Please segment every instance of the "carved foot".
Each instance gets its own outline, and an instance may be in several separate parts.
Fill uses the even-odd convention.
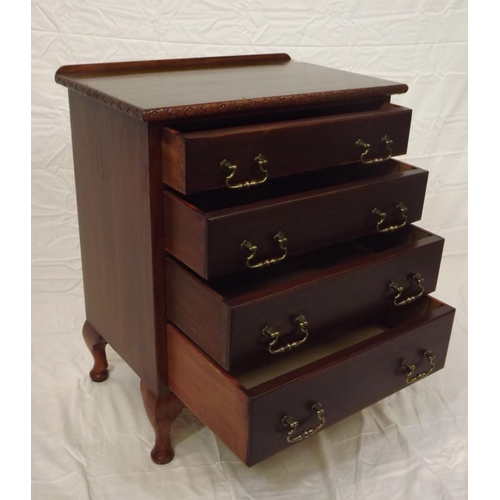
[[[173,392],[157,397],[141,379],[141,392],[146,412],[156,435],[155,445],[151,452],[152,461],[158,464],[167,464],[174,458],[174,451],[171,445],[170,431],[173,422],[183,409],[184,405]]]
[[[89,374],[91,379],[95,382],[101,382],[106,380],[109,376],[108,369],[108,364],[105,349],[107,343],[88,321],[85,321],[82,332],[82,334],[86,344],[94,359],[94,365]]]

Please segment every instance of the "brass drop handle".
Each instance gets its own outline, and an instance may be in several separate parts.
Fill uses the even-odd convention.
[[[325,411],[320,403],[316,402],[311,408],[315,413],[317,418],[320,422],[317,427],[306,430],[300,434],[293,436],[297,429],[299,424],[298,421],[294,420],[293,417],[287,416],[283,416],[282,422],[285,427],[289,428],[289,432],[287,434],[287,441],[290,443],[298,442],[311,436],[321,429],[325,424],[325,419],[324,415]]]
[[[406,359],[402,362],[401,366],[408,371],[406,378],[406,383],[411,384],[418,381],[432,373],[435,367],[435,356],[429,348],[423,354],[427,359],[430,365],[430,367],[427,371],[414,375],[416,365],[409,363]]]
[[[412,303],[424,294],[424,278],[418,273],[417,273],[410,277],[415,281],[420,291],[416,294],[412,296],[402,299],[401,298],[404,292],[404,288],[393,281],[389,284],[389,288],[397,292],[396,296],[394,298],[394,306],[403,306]]]
[[[300,330],[304,335],[300,340],[292,342],[278,348],[274,348],[279,339],[280,333],[269,326],[265,327],[262,332],[263,335],[271,340],[268,346],[268,351],[272,354],[278,354],[283,353],[299,346],[306,342],[307,338],[308,340],[309,333],[307,329],[308,323],[303,315],[299,315],[295,320]]]
[[[407,224],[408,220],[408,208],[401,203],[396,206],[396,209],[401,216],[402,220],[399,224],[382,227],[384,223],[387,213],[383,212],[377,208],[373,208],[372,214],[379,217],[376,227],[377,232],[382,233],[386,233],[395,231],[403,227]]]
[[[392,148],[393,141],[386,135],[380,140],[381,146],[385,147],[386,151],[385,156],[380,157],[376,157],[367,159],[366,157],[370,150],[371,144],[367,143],[361,139],[358,139],[356,143],[357,148],[362,150],[360,158],[361,163],[366,164],[374,164],[381,163],[390,159],[393,153]]]
[[[255,256],[257,252],[257,246],[252,244],[250,241],[246,240],[243,241],[240,246],[242,250],[250,252],[246,259],[246,263],[247,267],[251,269],[255,269],[264,267],[272,265],[285,259],[288,251],[286,246],[287,240],[283,232],[279,231],[274,237],[278,244],[280,249],[283,251],[282,255],[278,257],[263,260],[263,261],[253,263],[252,260]]]
[[[260,171],[264,174],[264,178],[245,181],[235,184],[229,183],[236,173],[237,169],[237,165],[234,164],[225,158],[220,164],[221,169],[226,175],[225,183],[228,188],[233,189],[249,188],[263,183],[267,180],[268,176],[268,172],[266,169],[267,161],[265,157],[260,153],[254,160],[258,164]]]

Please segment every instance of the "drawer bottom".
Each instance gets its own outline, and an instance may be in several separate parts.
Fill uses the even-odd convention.
[[[326,342],[301,352],[294,353],[272,364],[239,374],[230,375],[218,365],[173,325],[167,325],[169,387],[244,463],[250,466],[340,420],[436,372],[444,367],[455,309],[432,298],[426,298],[402,309],[338,332]]]

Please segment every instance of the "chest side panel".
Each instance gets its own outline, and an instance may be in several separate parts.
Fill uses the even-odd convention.
[[[154,277],[153,240],[155,228],[151,227],[156,218],[151,208],[151,175],[149,161],[149,141],[147,124],[86,97],[70,91],[69,96],[76,186],[86,311],[88,321],[153,390],[157,390]],[[160,224],[158,236],[161,245],[162,241]]]

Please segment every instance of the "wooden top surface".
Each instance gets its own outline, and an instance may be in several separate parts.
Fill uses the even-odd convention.
[[[67,66],[61,67],[56,74],[56,82],[125,112],[145,121],[151,121],[240,112],[269,108],[284,108],[371,98],[403,93],[408,90],[407,85],[301,62],[292,62],[287,54],[258,55],[130,62]]]

